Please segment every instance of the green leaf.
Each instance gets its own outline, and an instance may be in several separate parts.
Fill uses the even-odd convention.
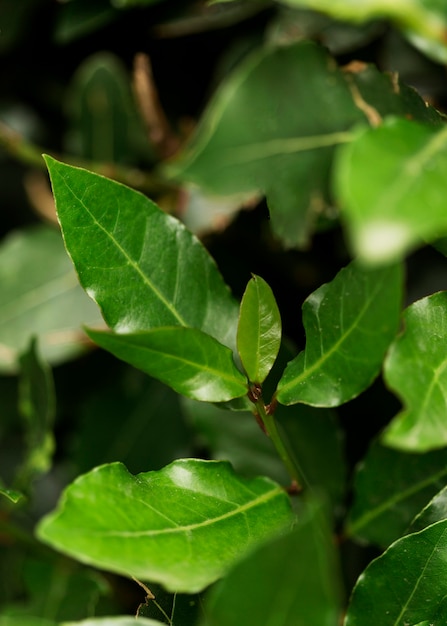
[[[0,248],[0,278],[1,292],[0,315],[0,373],[17,373],[19,355],[26,349],[32,336],[38,337],[42,358],[51,364],[56,364],[72,358],[85,350],[86,338],[80,328],[83,322],[92,325],[100,324],[101,318],[96,308],[83,292],[78,283],[76,275],[66,254],[60,235],[55,229],[41,226],[24,231],[13,232],[4,239]]]
[[[168,590],[192,593],[200,591],[226,573],[228,569],[244,552],[287,527],[292,522],[288,496],[277,484],[265,478],[246,480],[236,477],[229,463],[189,459],[176,461],[158,472],[149,472],[133,476],[119,463],[102,466],[79,478],[66,489],[58,509],[40,522],[37,533],[40,539],[57,549],[83,562],[117,573],[163,584]]]
[[[60,626],[52,620],[48,620],[43,618],[27,616],[19,615],[21,616],[0,616],[0,626]]]
[[[115,616],[111,617],[100,617],[74,622],[64,622],[59,625],[61,626],[165,626],[165,623],[150,619],[138,617],[138,619],[127,616]]]
[[[414,519],[408,530],[412,533],[417,532],[439,521],[447,519],[447,487],[443,487],[422,510]]]
[[[315,406],[337,406],[355,397],[368,387],[380,371],[384,353],[398,330],[402,285],[402,268],[398,264],[383,269],[373,270],[365,269],[354,262],[339,272],[331,283],[323,285],[307,298],[303,305],[303,321],[306,333],[306,349],[290,361],[278,386],[277,400],[284,405],[301,402]]]
[[[110,0],[89,0],[89,2],[64,2],[58,9],[56,15],[54,36],[57,43],[62,44],[66,44],[90,33],[94,33],[117,18],[118,14],[110,5]]]
[[[442,521],[430,526],[423,531],[406,536],[393,543],[383,555],[371,562],[358,581],[353,591],[344,626],[393,626],[418,623],[422,620],[427,620],[431,623],[447,593],[447,582],[445,556],[447,549],[447,521]]]
[[[37,340],[33,338],[27,351],[20,356],[20,363],[19,406],[21,415],[24,420],[25,439],[27,451],[23,466],[19,472],[19,483],[27,485],[36,474],[45,473],[50,469],[54,450],[53,426],[55,414],[55,394],[54,383],[51,370],[41,357],[37,348]]]
[[[63,164],[45,156],[49,170],[66,247],[78,272],[80,282],[89,295],[98,303],[109,327],[118,332],[134,332],[162,326],[183,326],[196,328],[209,334],[231,348],[235,347],[238,309],[214,262],[200,243],[178,220],[164,213],[145,196],[120,184],[85,170]]]
[[[345,530],[345,534],[349,537],[353,536],[386,547],[405,533],[413,519],[434,495],[445,485],[447,474],[447,449],[423,454],[411,454],[390,449],[375,443],[371,447],[356,472],[354,483],[354,499]]]
[[[442,1],[434,0],[400,0],[396,2],[383,2],[383,0],[363,0],[359,2],[355,0],[282,0],[283,3],[294,7],[304,7],[328,14],[337,19],[356,23],[377,19],[385,18],[395,22],[399,26],[415,45],[438,61],[443,63],[447,62],[447,48],[445,34],[447,27],[447,9]]]
[[[167,172],[175,178],[198,185],[209,193],[226,196],[238,193],[263,193],[267,198],[274,232],[287,247],[305,245],[322,214],[334,214],[329,182],[334,150],[354,137],[352,127],[360,123],[378,123],[384,114],[409,115],[417,119],[439,119],[439,115],[427,108],[418,96],[409,95],[409,89],[371,67],[342,71],[324,48],[310,41],[302,41],[291,45],[265,48],[257,51],[242,62],[222,84],[211,101],[189,145],[172,162]]]
[[[335,169],[335,186],[344,215],[354,253],[363,261],[371,264],[384,263],[396,260],[426,241],[430,242],[447,233],[447,219],[444,200],[445,172],[447,165],[447,130],[403,119],[391,118],[377,128],[360,131],[353,142],[339,151]]]
[[[212,589],[206,608],[210,623],[214,626],[266,625],[273,626],[338,626],[341,610],[340,575],[332,537],[320,509],[315,502],[306,504],[291,532],[262,546],[239,563],[228,573],[227,577]]]
[[[418,301],[407,308],[404,313],[404,330],[391,346],[384,364],[384,376],[387,384],[401,400],[404,407],[393,419],[385,431],[382,439],[385,444],[408,451],[423,452],[447,445],[447,431],[445,425],[445,408],[447,400],[447,358],[445,347],[447,336],[447,292],[439,292]]]
[[[196,329],[176,326],[155,328],[149,331],[130,334],[119,334],[88,330],[88,336],[100,346],[118,357],[168,385],[176,391],[193,399],[211,402],[223,402],[245,395],[248,389],[245,377],[235,366],[231,350],[210,336]]]
[[[0,485],[0,495],[5,497],[9,500],[14,504],[16,504],[24,497],[23,493],[20,492],[14,489],[9,489],[1,485],[1,482]]]
[[[250,381],[257,383],[262,383],[269,373],[277,357],[281,342],[281,322],[280,313],[273,292],[267,283],[260,276],[253,275],[247,286],[241,302],[237,338],[237,346],[243,367]]]

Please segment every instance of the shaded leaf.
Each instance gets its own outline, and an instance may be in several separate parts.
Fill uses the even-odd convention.
[[[66,246],[78,273],[80,282],[89,295],[98,303],[109,327],[118,332],[135,332],[161,326],[189,326],[204,331],[230,347],[235,347],[238,309],[214,262],[200,243],[178,220],[164,213],[145,196],[120,184],[90,172],[63,164],[46,157]]]
[[[114,20],[118,15],[111,5],[110,0],[89,0],[89,2],[67,2],[58,7],[58,11],[56,15],[55,30],[54,36],[58,43],[65,44],[90,33],[96,31]]]
[[[303,305],[303,321],[306,333],[306,349],[290,361],[278,385],[277,400],[284,405],[301,402],[315,406],[337,406],[355,397],[370,385],[379,372],[384,354],[398,329],[402,287],[402,269],[400,264],[377,270],[367,270],[354,262],[339,272],[332,282],[321,286],[307,298]]]
[[[150,472],[133,476],[119,463],[102,466],[79,478],[67,488],[58,509],[40,522],[37,533],[39,538],[61,551],[81,561],[104,569],[145,580],[159,582],[171,591],[198,592],[226,573],[228,569],[245,551],[287,527],[292,522],[288,496],[277,484],[265,478],[247,479],[237,478],[228,463],[190,459],[177,461],[157,472]]]
[[[260,276],[253,275],[246,288],[241,302],[237,338],[237,346],[243,367],[250,381],[257,383],[262,383],[269,373],[277,357],[281,342],[281,322],[280,313],[273,292],[267,283]]]
[[[345,530],[346,536],[354,536],[386,547],[405,533],[413,519],[437,492],[445,485],[447,474],[447,450],[418,454],[406,453],[390,449],[375,443],[371,447],[356,471],[354,486],[354,499]]]
[[[67,256],[59,232],[48,227],[40,227],[22,231],[14,232],[4,239],[0,248],[0,371],[7,373],[17,372],[19,355],[26,349],[32,336],[38,337],[42,358],[51,364],[56,364],[77,356],[81,351],[85,350],[86,338],[80,327],[84,323],[94,325],[100,322],[101,318],[96,308],[83,292],[78,283],[76,275]]]
[[[210,626],[256,626],[262,624],[273,626],[338,626],[341,609],[340,576],[331,533],[319,507],[312,501],[301,511],[294,529],[289,533],[262,546],[239,563],[228,573],[227,577],[212,589],[206,606]]]
[[[377,264],[396,260],[426,241],[432,241],[447,233],[447,220],[444,201],[445,171],[447,164],[447,129],[392,117],[377,128],[360,130],[355,140],[339,151],[335,169],[335,183],[337,193],[344,215],[354,253],[364,262]]]
[[[285,4],[295,7],[304,7],[328,14],[337,19],[356,23],[372,20],[386,18],[396,23],[410,39],[414,45],[418,46],[423,52],[444,63],[447,61],[447,47],[445,37],[445,32],[447,28],[447,9],[443,3],[436,0],[401,0],[397,3],[390,3],[379,0],[364,0],[360,2],[341,0],[282,0]]]
[[[223,402],[245,395],[248,391],[245,377],[235,366],[231,350],[210,336],[196,329],[176,326],[155,328],[149,331],[130,334],[119,334],[87,330],[88,336],[101,347],[108,350],[118,357],[168,385],[177,392],[197,400],[212,402]]]
[[[359,579],[354,589],[344,624],[348,626],[394,626],[408,624],[417,624],[422,620],[427,620],[431,623],[447,593],[447,582],[445,558],[447,547],[447,521],[441,521],[419,532],[404,537],[393,543],[383,555],[372,561]]]
[[[426,119],[428,109],[417,95],[408,98],[409,90],[396,81],[382,75],[374,68],[363,65],[361,70],[342,72],[324,48],[310,41],[302,41],[289,46],[269,47],[255,52],[236,68],[217,91],[189,145],[171,164],[167,174],[198,185],[208,192],[219,195],[260,192],[267,197],[274,232],[287,247],[301,246],[307,242],[318,220],[332,204],[329,181],[334,149],[353,138],[352,127],[359,123],[377,123],[383,115],[400,114]],[[440,119],[434,112],[432,118]]]
[[[404,407],[393,419],[385,431],[382,439],[385,444],[404,450],[422,452],[447,445],[447,427],[445,419],[447,398],[447,358],[445,348],[447,337],[447,292],[439,292],[418,301],[407,308],[404,313],[404,330],[391,346],[384,364],[384,376],[387,384],[401,400]]]
[[[54,383],[51,370],[41,358],[37,346],[37,342],[34,337],[30,343],[29,349],[20,356],[20,366],[19,403],[20,413],[24,421],[26,449],[25,459],[18,478],[19,483],[26,486],[36,474],[44,473],[50,469],[54,450],[53,426],[55,414],[55,394]]]

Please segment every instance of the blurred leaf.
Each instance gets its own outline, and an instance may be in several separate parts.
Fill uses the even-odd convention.
[[[332,282],[321,286],[307,298],[303,305],[303,321],[306,332],[306,349],[289,363],[278,385],[277,400],[283,404],[305,403],[314,406],[336,406],[344,403],[358,395],[370,385],[379,372],[384,354],[398,329],[402,292],[402,266],[396,265],[377,270],[367,270],[354,262],[339,272]]]
[[[412,533],[417,532],[439,521],[447,519],[447,487],[444,486],[431,500],[414,519],[408,531]]]
[[[0,485],[0,494],[8,499],[13,503],[16,504],[24,497],[22,493],[14,489],[9,489],[1,485],[1,482]]]
[[[371,447],[366,456],[357,469],[354,485],[354,500],[347,523],[346,534],[386,547],[405,533],[414,517],[445,484],[447,475],[447,450],[431,452],[424,454],[413,454],[401,452],[387,448],[375,443]]]
[[[326,13],[337,19],[356,23],[377,19],[388,18],[397,24],[415,45],[438,61],[443,63],[447,62],[447,46],[445,36],[445,32],[447,28],[447,8],[443,2],[438,0],[399,0],[399,2],[384,2],[380,0],[363,0],[359,2],[352,0],[282,0],[285,4],[295,7],[303,7]]]
[[[55,445],[53,434],[53,428],[55,413],[55,394],[54,383],[51,370],[46,362],[42,360],[39,353],[36,339],[32,338],[28,349],[20,357],[19,409],[24,422],[26,449],[25,458],[17,479],[19,484],[27,488],[32,478],[41,473],[45,473],[50,469]]]
[[[396,260],[426,241],[432,241],[447,232],[447,220],[444,201],[445,177],[444,173],[447,166],[447,130],[403,119],[391,118],[377,128],[360,131],[352,143],[340,150],[335,170],[335,182],[354,253],[365,263],[377,264]]]
[[[15,0],[3,0],[0,4],[0,22],[2,26],[0,41],[0,54],[7,52],[21,41],[29,26],[29,22],[31,22],[40,5],[43,5],[43,0],[22,0],[18,2]]]
[[[0,371],[10,373],[17,372],[19,354],[25,350],[32,336],[38,337],[42,358],[51,364],[60,363],[76,356],[85,349],[86,338],[80,327],[83,322],[92,325],[99,323],[100,317],[96,308],[85,295],[79,285],[74,271],[64,249],[60,235],[57,231],[47,227],[39,227],[28,230],[13,232],[2,242],[0,252]]]
[[[0,616],[0,626],[59,626],[55,621],[49,620],[41,618],[28,616]]]
[[[110,5],[110,0],[72,0],[69,2],[63,2],[58,8],[55,25],[54,36],[56,42],[60,44],[66,44],[80,37],[93,33],[116,19],[120,15]]]
[[[210,404],[198,402],[186,398],[182,400],[182,406],[189,420],[196,430],[199,437],[199,443],[211,454],[213,459],[230,461],[236,472],[242,475],[252,477],[260,475],[265,475],[283,484],[288,484],[289,477],[271,441],[260,428],[251,412],[237,412],[224,410]]]
[[[88,336],[101,347],[153,377],[168,385],[177,392],[197,400],[212,402],[223,402],[245,395],[248,389],[245,376],[236,368],[231,350],[210,336],[196,329],[176,326],[155,328],[149,331],[130,334],[119,334],[87,330]]]
[[[334,512],[343,503],[346,489],[347,469],[342,431],[334,413],[329,410],[316,409],[305,405],[296,405],[292,407],[286,407],[278,405],[275,415],[282,433],[293,456],[306,485],[319,494],[324,494],[328,501],[333,506]]]
[[[281,316],[274,295],[270,287],[261,277],[253,275],[246,288],[241,302],[237,338],[237,348],[244,369],[250,381],[257,383],[262,383],[270,372],[278,354],[281,342]]]
[[[64,622],[59,625],[61,626],[165,626],[165,623],[154,620],[139,617],[137,621],[134,617],[124,616],[114,616],[112,617],[107,617],[91,618],[86,620],[74,622]]]
[[[123,63],[111,53],[101,52],[87,58],[79,67],[68,89],[67,106],[71,124],[68,143],[70,151],[91,161],[101,163],[134,163],[145,153],[149,157],[149,144],[130,90],[130,78]]]
[[[126,465],[131,473],[159,469],[176,458],[192,456],[192,434],[182,414],[178,395],[166,386],[131,368],[119,369],[116,376],[109,369],[109,375],[102,385],[96,384],[94,390],[84,398],[78,417],[78,426],[71,449],[72,459],[80,474],[87,471],[98,465],[115,461],[121,461]]]
[[[199,241],[174,218],[164,213],[150,200],[138,192],[88,171],[66,165],[46,157],[66,246],[78,272],[80,281],[86,291],[100,306],[107,324],[116,332],[127,333],[172,325],[196,328],[214,337],[224,344],[234,349],[237,324],[238,308],[213,261]]]
[[[445,408],[447,400],[447,357],[445,349],[447,334],[446,318],[447,312],[447,292],[439,292],[418,301],[407,308],[404,313],[404,330],[396,339],[391,346],[384,364],[384,374],[387,385],[402,401],[404,408],[393,419],[385,430],[382,440],[386,445],[409,451],[423,452],[447,445],[447,430],[445,422]]]
[[[255,626],[261,625],[278,626],[338,626],[341,610],[340,575],[332,537],[320,507],[313,502],[306,504],[291,532],[262,546],[247,556],[232,569],[224,580],[220,582],[211,590],[206,607],[208,618],[207,623],[211,626]]]
[[[365,570],[355,586],[345,620],[345,626],[394,626],[408,624],[416,624],[427,619],[431,623],[447,593],[447,582],[445,556],[447,548],[447,521],[442,521],[414,534],[403,537],[391,545],[385,553],[373,561]]]
[[[375,69],[361,64],[345,71],[340,70],[324,48],[310,41],[303,41],[289,46],[269,47],[256,52],[243,61],[218,89],[187,148],[173,160],[166,171],[170,176],[199,185],[207,192],[219,195],[261,192],[267,197],[274,232],[287,247],[302,246],[308,241],[317,220],[332,202],[329,191],[329,178],[334,148],[353,139],[352,126],[361,122],[377,123],[381,116],[393,113],[426,118],[427,108],[418,96],[408,97],[408,90],[391,78],[383,76]]]
[[[292,520],[288,496],[277,484],[266,478],[242,479],[237,477],[228,463],[190,459],[177,461],[157,472],[149,472],[132,477],[120,463],[102,466],[79,478],[67,488],[57,511],[44,518],[38,526],[38,537],[55,548],[83,562],[128,576],[159,582],[171,591],[198,592],[226,573],[228,569],[244,552],[287,527]]]

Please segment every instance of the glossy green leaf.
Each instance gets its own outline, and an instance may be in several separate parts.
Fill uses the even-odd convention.
[[[447,593],[446,561],[445,556],[447,549],[447,521],[441,521],[417,533],[406,536],[393,543],[383,555],[371,562],[358,581],[353,591],[344,626],[403,626],[407,624],[417,624],[422,620],[432,620],[437,614],[439,608]]]
[[[356,471],[354,483],[354,499],[345,530],[347,536],[353,536],[385,547],[406,533],[413,519],[429,501],[445,484],[447,476],[447,450],[443,450],[420,454],[403,453],[374,443]]]
[[[447,233],[447,219],[445,211],[445,170],[447,166],[447,129],[392,117],[377,128],[360,131],[356,139],[339,151],[335,171],[336,190],[344,215],[354,253],[366,263],[385,263],[402,257],[408,252],[427,241],[432,241]]]
[[[400,83],[365,65],[360,69],[342,71],[324,48],[310,41],[301,41],[292,45],[265,48],[252,54],[224,81],[212,100],[189,146],[172,161],[168,173],[181,180],[196,184],[208,192],[219,195],[260,192],[267,197],[274,232],[287,247],[301,246],[307,242],[318,220],[333,204],[329,188],[329,181],[334,149],[353,139],[352,127],[359,123],[377,123],[385,114],[410,115],[417,119],[439,116],[424,105],[421,99]]]
[[[439,521],[447,519],[447,487],[443,487],[420,512],[414,519],[409,529],[409,533],[417,532]]]
[[[9,489],[1,485],[1,482],[0,485],[0,495],[5,497],[13,503],[16,504],[23,498],[23,493],[22,493],[17,490],[13,489]]]
[[[387,384],[401,400],[404,406],[384,431],[383,442],[387,445],[411,451],[421,452],[447,445],[447,429],[445,419],[445,410],[447,399],[447,357],[444,344],[447,339],[447,292],[439,292],[415,302],[404,313],[404,330],[391,346],[384,365],[384,374]]]
[[[337,19],[357,23],[372,20],[385,18],[392,21],[403,30],[413,43],[426,53],[443,63],[447,62],[447,46],[445,36],[447,25],[447,9],[444,3],[437,0],[400,0],[396,2],[383,2],[383,0],[363,0],[359,2],[355,0],[282,0],[285,4],[295,7],[303,7],[326,13]]]
[[[297,523],[291,532],[262,546],[239,563],[229,573],[211,592],[206,610],[211,626],[255,626],[267,624],[271,626],[338,626],[341,612],[340,575],[332,537],[319,507],[313,502],[307,504],[298,517]]]
[[[27,451],[24,463],[19,473],[19,483],[26,485],[37,474],[46,472],[50,469],[54,450],[53,426],[55,414],[55,394],[54,383],[51,370],[48,365],[40,356],[37,346],[37,341],[33,338],[30,343],[29,349],[20,356],[20,363],[19,406],[21,415],[24,421],[25,439]]]
[[[117,332],[135,332],[161,326],[183,326],[196,328],[209,334],[230,347],[235,347],[238,309],[214,262],[200,243],[178,220],[164,213],[145,196],[118,183],[84,170],[66,165],[46,157],[66,246],[78,273],[81,284],[100,307],[108,325]]]
[[[119,463],[102,466],[79,478],[67,488],[56,511],[43,519],[38,528],[39,538],[59,550],[81,561],[98,567],[142,580],[159,582],[171,591],[198,592],[226,573],[228,569],[246,551],[262,541],[285,529],[292,522],[288,496],[277,484],[266,478],[242,479],[237,477],[228,463],[190,459],[176,461],[158,472],[149,472],[133,476]]]
[[[289,363],[278,386],[277,400],[283,404],[292,404],[301,402],[315,406],[337,406],[355,397],[370,385],[379,372],[384,354],[398,329],[402,293],[402,269],[400,265],[394,265],[378,270],[367,270],[354,262],[339,272],[332,282],[322,286],[307,298],[303,305],[303,321],[306,333],[306,349]]]
[[[19,355],[26,349],[32,336],[38,337],[40,350],[43,358],[51,364],[56,364],[72,358],[85,350],[86,338],[80,327],[84,323],[95,325],[101,322],[101,318],[96,308],[79,286],[76,275],[67,256],[59,233],[54,229],[47,227],[39,227],[28,230],[12,232],[3,240],[0,250],[0,372],[7,373],[17,372]]]
[[[102,348],[106,349],[116,356],[168,385],[176,391],[193,399],[211,402],[223,402],[245,395],[248,389],[245,377],[235,366],[231,350],[210,336],[196,329],[176,326],[155,328],[149,331],[130,334],[119,334],[88,330],[89,337]]]
[[[255,383],[262,383],[270,371],[277,357],[281,342],[281,322],[280,313],[273,292],[267,283],[260,276],[253,275],[246,288],[241,302],[237,338],[237,347],[242,364],[249,380]]]

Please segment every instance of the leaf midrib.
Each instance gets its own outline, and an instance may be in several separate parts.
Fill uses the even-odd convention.
[[[178,534],[192,531],[209,526],[245,513],[245,512],[279,496],[284,494],[283,489],[278,486],[271,490],[242,505],[239,505],[237,509],[230,510],[223,514],[212,518],[208,518],[203,521],[176,527],[153,530],[141,531],[126,531],[112,530],[108,531],[88,529],[88,533],[104,536],[131,537],[147,537],[171,534]]]

